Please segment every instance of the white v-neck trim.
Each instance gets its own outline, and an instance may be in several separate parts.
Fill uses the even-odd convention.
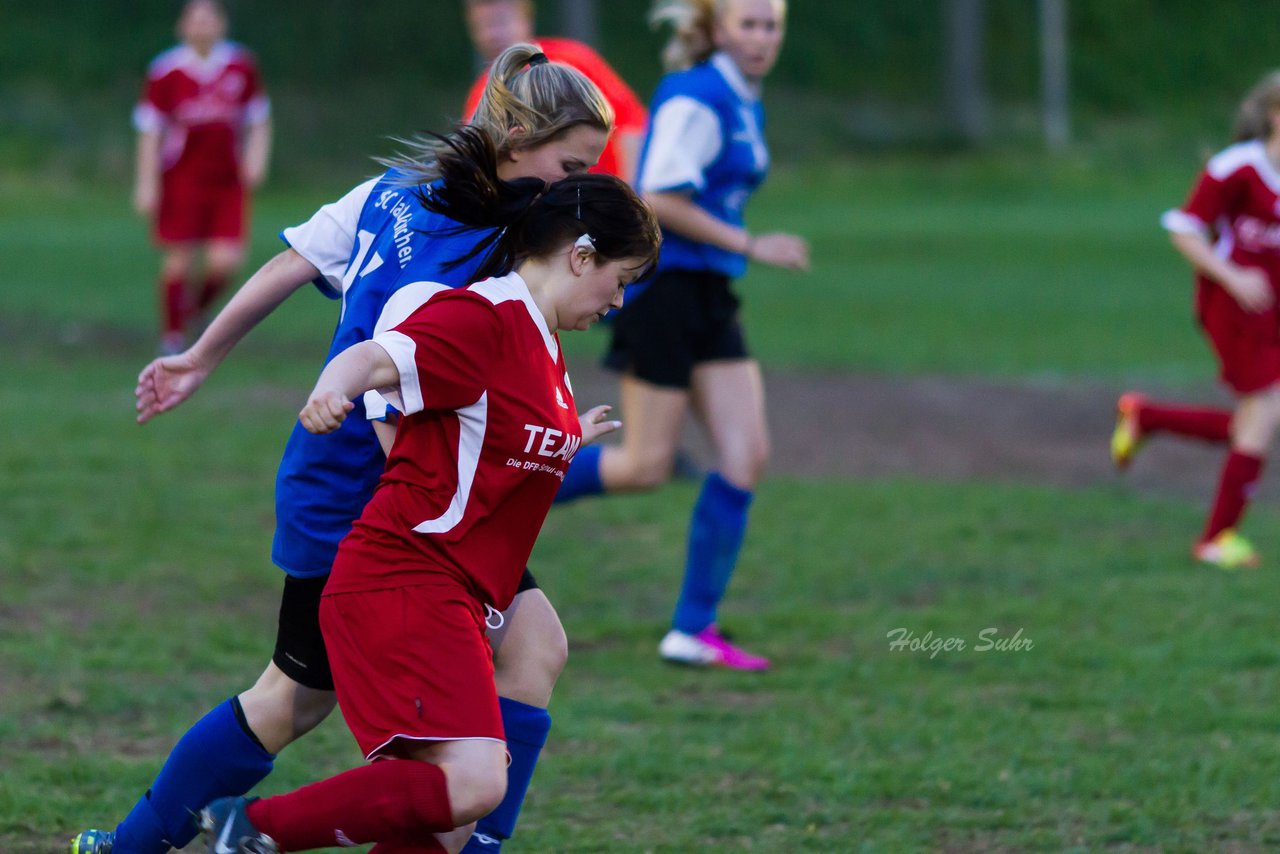
[[[725,80],[733,91],[745,100],[753,101],[761,99],[761,86],[748,81],[736,64],[726,53],[719,51],[712,55],[710,62]]]
[[[549,355],[553,362],[558,360],[559,356],[558,340],[549,328],[543,315],[534,300],[526,282],[518,273],[512,272],[507,275],[486,280],[473,285],[469,288],[484,296],[495,304],[508,300],[517,299],[523,303],[528,313],[540,332]]]

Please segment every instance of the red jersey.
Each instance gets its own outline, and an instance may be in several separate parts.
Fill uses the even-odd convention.
[[[244,48],[230,42],[221,42],[203,59],[191,46],[179,45],[157,56],[149,67],[141,98],[134,111],[134,124],[137,131],[161,133],[161,164],[166,172],[177,169],[195,179],[216,183],[230,183],[239,181],[239,146],[242,129],[266,120],[270,109],[253,55]]]
[[[581,430],[558,338],[550,331],[518,273],[455,290],[441,288],[397,327],[372,338],[389,353],[400,371],[399,387],[382,391],[404,413],[379,486],[341,548],[325,593],[332,594],[407,586],[431,580],[422,573],[445,573],[457,579],[482,602],[503,610],[510,604],[538,534],[570,462],[581,442]]]
[[[1239,265],[1262,269],[1268,274],[1273,288],[1280,292],[1280,173],[1268,158],[1262,141],[1250,141],[1231,146],[1211,158],[1183,207],[1166,212],[1161,222],[1167,230],[1178,232],[1198,231],[1214,242],[1218,253]]]
[[[614,130],[596,166],[589,171],[596,173],[611,174],[632,182],[634,176],[620,174],[622,164],[615,139],[618,133],[643,134],[647,119],[646,108],[636,95],[599,54],[587,45],[569,38],[538,38],[536,42],[550,61],[563,63],[580,71],[599,88],[615,114]],[[474,83],[468,94],[464,109],[464,118],[469,121],[477,108],[488,75],[487,68]]]

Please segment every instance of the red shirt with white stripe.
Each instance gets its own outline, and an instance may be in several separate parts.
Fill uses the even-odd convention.
[[[150,64],[141,98],[134,111],[134,124],[137,131],[161,133],[161,167],[167,172],[176,170],[196,180],[214,183],[238,183],[240,138],[244,129],[269,118],[270,108],[253,54],[241,46],[227,41],[217,43],[206,58],[187,45],[179,45],[160,54]]]
[[[1184,206],[1164,213],[1162,224],[1171,232],[1198,232],[1214,243],[1216,251],[1236,264],[1261,269],[1267,273],[1273,289],[1280,294],[1280,173],[1268,158],[1263,141],[1254,140],[1233,145],[1211,158]]]
[[[441,287],[401,324],[371,339],[387,350],[400,372],[399,386],[380,390],[403,414],[381,483],[341,548],[325,593],[345,593],[411,585],[430,579],[424,573],[444,573],[458,580],[482,602],[501,610],[509,606],[542,525],[582,435],[558,337],[550,330],[519,275],[514,273],[455,290]]]

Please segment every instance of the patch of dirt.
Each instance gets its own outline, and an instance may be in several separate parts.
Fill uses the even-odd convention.
[[[1146,445],[1128,473],[1121,475],[1110,465],[1109,444],[1120,387],[1078,382],[1016,382],[957,377],[890,377],[879,375],[811,374],[771,371],[765,377],[767,408],[773,444],[770,472],[794,476],[870,478],[903,475],[950,480],[986,480],[1086,487],[1125,484],[1138,491],[1209,501],[1225,453],[1221,447],[1159,436]],[[618,400],[615,375],[580,360],[572,372],[576,397],[583,407]],[[1171,393],[1168,397],[1190,403],[1230,406],[1229,398],[1215,388]],[[701,465],[712,461],[709,446],[699,429],[688,427],[683,445]]]

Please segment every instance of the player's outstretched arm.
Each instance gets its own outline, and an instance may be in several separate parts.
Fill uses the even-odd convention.
[[[305,284],[319,276],[319,270],[291,248],[283,251],[266,263],[246,282],[218,314],[197,341],[184,353],[154,360],[140,373],[135,390],[137,421],[142,423],[177,406],[191,396],[240,340],[289,296]]]
[[[299,421],[309,432],[319,434],[328,433],[338,429],[353,408],[352,398],[369,390],[396,387],[400,384],[399,369],[385,349],[373,341],[364,341],[346,349],[332,359],[322,372],[305,406],[299,413]]]
[[[622,428],[622,421],[606,419],[612,408],[610,405],[598,405],[579,416],[583,439],[582,444],[587,445],[610,433]]]

